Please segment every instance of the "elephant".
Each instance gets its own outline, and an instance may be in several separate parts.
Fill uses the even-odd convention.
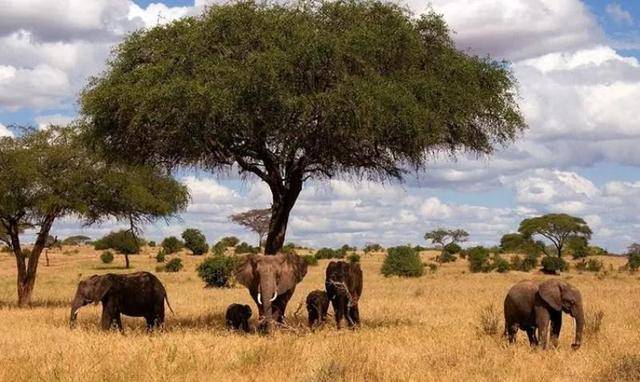
[[[252,315],[252,311],[249,305],[234,304],[229,305],[226,311],[225,319],[226,319],[227,328],[234,330],[238,330],[240,329],[247,333],[250,332],[250,328],[248,320]]]
[[[509,291],[504,301],[505,333],[510,343],[515,343],[516,336],[518,329],[526,331],[531,347],[537,346],[540,340],[543,349],[547,348],[549,326],[551,322],[551,342],[554,347],[558,347],[558,340],[562,324],[562,312],[570,314],[575,320],[575,338],[571,348],[578,349],[581,345],[585,321],[582,297],[578,289],[561,280],[553,279],[541,282],[526,280],[514,285]]]
[[[346,318],[349,327],[353,328],[360,324],[360,319],[358,303],[362,294],[363,282],[363,275],[359,263],[349,263],[342,261],[331,261],[326,270],[325,286],[328,297],[332,304],[334,310],[337,329],[341,328],[342,317]]]
[[[147,329],[150,330],[155,327],[163,327],[165,316],[164,304],[165,299],[169,308],[173,313],[165,288],[158,278],[149,272],[137,272],[129,274],[116,274],[94,275],[80,282],[71,306],[70,323],[71,329],[75,326],[78,310],[87,304],[102,302],[103,310],[102,309],[101,327],[105,330],[111,329],[114,324],[123,332],[120,314],[136,317],[142,317],[146,319]]]
[[[308,313],[308,321],[309,327],[313,327],[326,321],[327,313],[329,305],[329,300],[327,295],[325,291],[319,290],[315,290],[308,294],[306,301],[306,306]]]
[[[240,263],[236,269],[235,276],[237,281],[248,289],[258,308],[260,324],[259,329],[264,332],[268,332],[274,319],[279,323],[284,323],[284,318],[286,307],[295,290],[296,286],[305,276],[307,272],[307,264],[299,255],[279,253],[275,255],[247,255]]]

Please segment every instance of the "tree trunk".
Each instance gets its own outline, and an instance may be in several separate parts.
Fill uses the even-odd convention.
[[[275,192],[272,188],[273,197],[272,214],[265,244],[265,255],[275,255],[281,250],[284,244],[289,216],[302,189],[302,178],[289,182],[290,186],[282,192]]]
[[[130,268],[130,263],[128,254],[125,253],[124,255],[125,257],[125,268],[128,269]]]

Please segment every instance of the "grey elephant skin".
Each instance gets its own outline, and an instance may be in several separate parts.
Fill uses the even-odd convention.
[[[252,311],[249,305],[234,304],[228,306],[225,316],[227,328],[233,330],[241,330],[247,333],[250,333],[249,319],[252,315]]]
[[[359,263],[349,263],[342,261],[331,261],[326,270],[325,286],[327,295],[333,306],[337,329],[340,329],[342,319],[345,318],[349,327],[354,327],[360,324],[360,317],[358,303],[362,294],[363,284],[363,274]]]
[[[259,327],[260,331],[268,331],[273,320],[283,323],[286,307],[295,290],[298,283],[302,281],[307,272],[307,265],[300,256],[293,254],[286,254],[280,253],[276,255],[247,255],[237,267],[235,276],[238,282],[248,288],[250,294],[257,306],[261,323]]]
[[[551,327],[550,333],[552,345],[557,347],[562,324],[562,312],[567,313],[575,319],[575,338],[572,346],[575,350],[581,346],[584,327],[584,310],[582,296],[578,289],[563,281],[554,279],[541,282],[525,280],[515,284],[509,291],[504,302],[505,332],[510,343],[514,343],[518,329],[525,331],[528,336],[531,346],[536,346],[540,343],[545,350],[547,348],[549,333],[549,324]]]
[[[308,314],[308,323],[309,327],[313,327],[321,324],[325,322],[326,320],[329,304],[329,300],[327,295],[325,291],[319,290],[314,290],[307,295],[306,302],[306,306]]]
[[[115,325],[122,331],[121,313],[128,316],[145,318],[148,330],[163,325],[165,318],[164,300],[172,311],[164,286],[156,276],[147,272],[137,272],[129,274],[116,274],[94,275],[80,282],[72,303],[70,318],[70,327],[74,327],[76,322],[78,310],[87,304],[101,302],[103,307],[101,321],[101,328],[107,330]]]

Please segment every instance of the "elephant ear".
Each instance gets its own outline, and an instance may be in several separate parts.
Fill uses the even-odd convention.
[[[282,264],[280,280],[278,284],[278,294],[282,294],[296,286],[303,279],[307,272],[307,265],[300,256],[288,254],[283,256],[285,260]]]
[[[306,276],[308,269],[308,265],[300,256],[296,255],[294,255],[294,275],[297,283],[301,282],[304,277]]]
[[[255,276],[254,276],[257,260],[257,255],[246,255],[243,261],[238,265],[236,269],[235,276],[236,280],[241,284],[250,289],[254,288],[255,282]]]
[[[95,277],[95,282],[93,290],[93,295],[90,297],[95,304],[99,303],[103,299],[113,286],[114,283],[112,275],[108,274],[107,275],[99,276]]]
[[[562,298],[561,283],[556,280],[550,280],[544,282],[540,284],[539,288],[538,293],[543,300],[556,311],[560,311],[562,308]]]

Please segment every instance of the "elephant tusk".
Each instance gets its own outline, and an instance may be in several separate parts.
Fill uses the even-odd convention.
[[[278,295],[277,290],[274,292],[274,295],[272,299],[270,300],[271,302],[275,301]]]
[[[262,293],[258,293],[257,297],[258,303],[258,304],[262,305],[261,294]]]

